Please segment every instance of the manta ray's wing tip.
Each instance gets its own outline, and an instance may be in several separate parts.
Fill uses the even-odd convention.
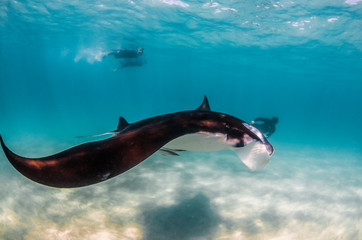
[[[0,139],[1,145],[4,149],[5,145],[5,144],[1,135],[0,133]]]
[[[264,144],[263,144],[256,141],[249,144],[242,148],[236,149],[234,149],[234,151],[238,156],[241,161],[252,171],[257,171],[262,169],[268,164],[270,157],[266,148]]]

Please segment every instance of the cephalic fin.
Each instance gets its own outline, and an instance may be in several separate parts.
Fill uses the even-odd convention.
[[[270,157],[266,148],[265,145],[258,141],[255,141],[250,143],[242,148],[237,148],[232,150],[238,155],[239,158],[250,170],[255,171],[263,169],[267,164],[269,161]]]

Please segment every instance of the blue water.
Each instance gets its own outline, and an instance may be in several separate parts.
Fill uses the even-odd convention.
[[[8,146],[18,154],[36,157],[51,154],[85,141],[75,137],[115,130],[119,115],[131,122],[162,114],[197,108],[206,94],[214,111],[227,113],[249,122],[258,116],[279,117],[276,133],[268,139],[275,148],[275,153],[265,170],[255,173],[249,172],[232,153],[186,153],[176,159],[163,156],[153,156],[134,169],[107,182],[81,189],[63,190],[41,186],[25,178],[13,169],[1,151],[0,156],[0,239],[357,239],[361,238],[362,171],[362,34],[362,0],[312,1],[182,1],[176,0],[142,1],[21,1],[5,0],[0,2],[0,132]],[[112,57],[101,57],[112,49],[144,47],[144,66],[124,68],[114,71],[120,64]]]

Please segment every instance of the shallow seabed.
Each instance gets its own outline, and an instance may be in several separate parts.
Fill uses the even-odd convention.
[[[277,150],[267,168],[259,172],[250,172],[232,152],[206,153],[187,152],[178,157],[168,157],[156,154],[135,168],[108,181],[92,186],[75,189],[59,189],[43,186],[26,179],[12,169],[1,154],[1,181],[0,198],[0,239],[88,239],[92,240],[111,239],[217,239],[221,240],[232,239],[361,239],[362,168],[359,155],[348,152],[333,153],[313,148],[278,145],[282,150]],[[49,143],[43,143],[48,146],[55,143]],[[50,149],[44,149],[45,154]]]

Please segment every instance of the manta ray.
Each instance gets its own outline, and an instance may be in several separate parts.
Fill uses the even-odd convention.
[[[178,152],[187,151],[197,151],[206,152],[210,151],[233,150],[244,164],[253,171],[262,169],[268,162],[274,151],[273,147],[259,130],[247,123],[235,117],[222,113],[211,111],[206,95],[201,105],[195,110],[177,112],[153,117],[129,124],[124,118],[120,116],[117,130],[110,132],[114,136],[101,140],[88,142],[49,156],[37,158],[25,158],[14,153],[6,146],[0,135],[1,145],[8,160],[21,174],[38,183],[52,187],[65,188],[72,188],[86,186],[105,181],[118,175],[132,168],[157,152],[169,155],[178,155]]]

